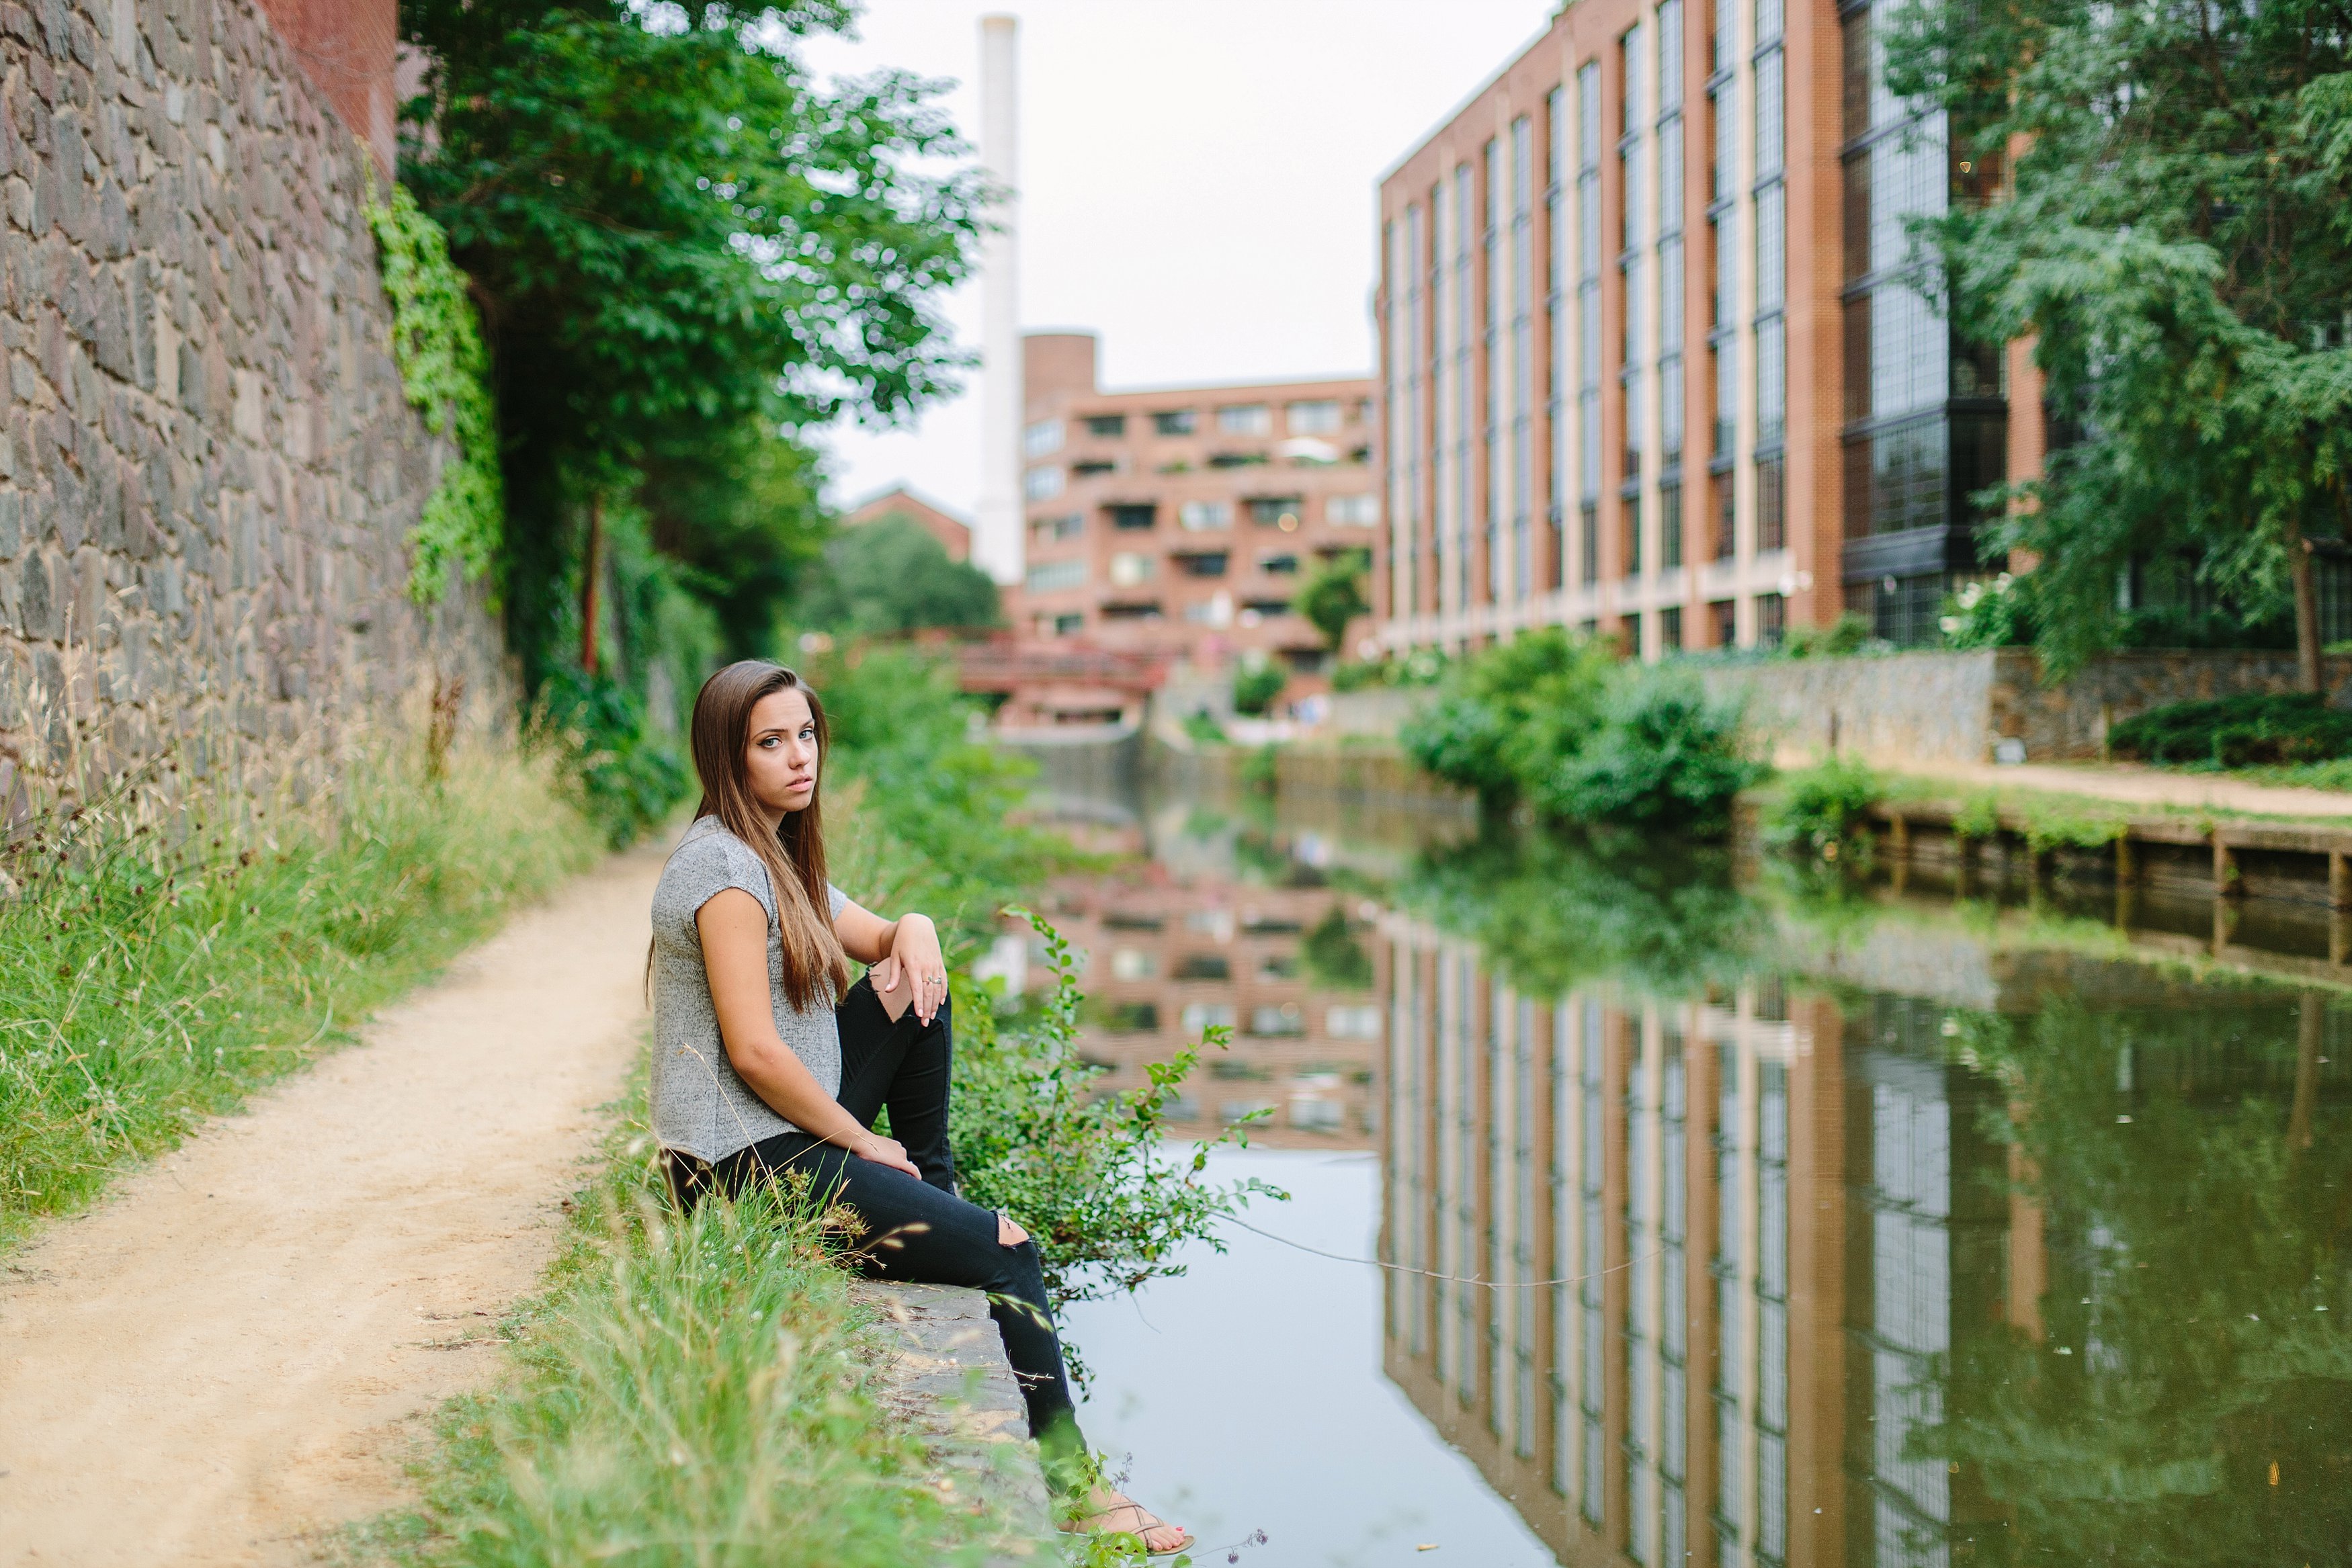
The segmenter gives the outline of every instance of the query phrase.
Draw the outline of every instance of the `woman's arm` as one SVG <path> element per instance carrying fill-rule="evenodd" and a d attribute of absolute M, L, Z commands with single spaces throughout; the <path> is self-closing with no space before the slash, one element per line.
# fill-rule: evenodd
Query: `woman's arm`
<path fill-rule="evenodd" d="M 894 1020 L 904 1011 L 909 997 L 921 1021 L 929 1025 L 946 995 L 945 965 L 936 928 L 928 916 L 911 913 L 888 922 L 850 901 L 835 920 L 836 932 L 850 956 L 873 967 L 874 988 Z"/>
<path fill-rule="evenodd" d="M 696 916 L 711 997 L 730 1062 L 764 1103 L 800 1129 L 867 1159 L 921 1176 L 898 1142 L 870 1133 L 818 1083 L 807 1068 L 782 1040 L 775 1029 L 768 961 L 768 920 L 765 910 L 749 892 L 729 887 L 705 902 Z"/>

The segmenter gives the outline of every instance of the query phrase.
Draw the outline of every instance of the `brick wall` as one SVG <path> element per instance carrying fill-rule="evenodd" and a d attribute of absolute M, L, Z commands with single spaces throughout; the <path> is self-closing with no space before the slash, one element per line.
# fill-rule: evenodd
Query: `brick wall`
<path fill-rule="evenodd" d="M 334 80 L 325 45 L 356 36 L 388 62 L 390 4 L 271 3 L 304 30 L 299 57 L 248 0 L 0 0 L 0 340 L 9 395 L 0 443 L 0 815 L 25 806 L 24 774 L 53 762 L 78 719 L 115 761 L 148 755 L 176 735 L 205 757 L 231 743 L 247 758 L 325 757 L 354 724 L 385 725 L 436 675 L 465 674 L 481 714 L 499 712 L 509 687 L 494 625 L 478 594 L 457 593 L 429 613 L 405 601 L 405 538 L 434 480 L 440 455 L 404 399 L 388 349 L 390 316 L 361 208 L 367 154 L 313 78 Z M 374 100 L 362 70 L 347 81 L 361 113 Z M 312 25 L 341 8 L 352 29 Z"/>

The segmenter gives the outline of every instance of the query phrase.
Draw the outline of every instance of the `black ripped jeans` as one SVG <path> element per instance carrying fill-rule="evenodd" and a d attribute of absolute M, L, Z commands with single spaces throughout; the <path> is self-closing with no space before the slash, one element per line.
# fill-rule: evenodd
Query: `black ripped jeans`
<path fill-rule="evenodd" d="M 923 1024 L 911 1007 L 893 1024 L 866 978 L 859 979 L 836 1010 L 843 1061 L 839 1103 L 869 1129 L 887 1105 L 892 1133 L 924 1176 L 920 1180 L 795 1130 L 768 1137 L 710 1165 L 675 1150 L 666 1154 L 672 1191 L 688 1209 L 714 1186 L 732 1196 L 768 1173 L 808 1171 L 815 1188 L 855 1212 L 866 1226 L 858 1266 L 870 1278 L 976 1288 L 991 1293 L 991 1312 L 1025 1400 L 1031 1433 L 1056 1455 L 1076 1452 L 1078 1444 L 1071 1396 L 1034 1241 L 1009 1248 L 998 1244 L 998 1216 L 956 1197 L 948 1125 L 952 1051 L 950 1010 L 944 1001 L 930 1025 Z"/>

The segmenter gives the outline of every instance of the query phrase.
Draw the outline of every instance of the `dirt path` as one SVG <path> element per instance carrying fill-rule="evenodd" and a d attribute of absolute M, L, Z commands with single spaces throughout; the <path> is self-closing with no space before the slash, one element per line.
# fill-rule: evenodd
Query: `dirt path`
<path fill-rule="evenodd" d="M 402 1458 L 434 1403 L 489 1375 L 495 1316 L 530 1288 L 552 1250 L 557 1214 L 637 1046 L 647 907 L 661 856 L 640 851 L 581 878 L 461 960 L 444 979 L 382 1016 L 359 1044 L 271 1092 L 121 1185 L 110 1200 L 0 1265 L 0 1564 L 255 1564 L 306 1561 L 319 1531 L 400 1500 Z"/>

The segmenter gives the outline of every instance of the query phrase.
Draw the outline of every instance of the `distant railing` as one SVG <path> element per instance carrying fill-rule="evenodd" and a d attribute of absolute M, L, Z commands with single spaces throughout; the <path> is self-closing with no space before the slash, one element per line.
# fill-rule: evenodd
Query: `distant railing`
<path fill-rule="evenodd" d="M 1141 692 L 1156 689 L 1165 681 L 1169 661 L 1164 655 L 1087 648 L 1068 648 L 991 643 L 961 644 L 954 649 L 961 687 L 967 692 L 1004 691 L 1046 684 L 1079 685 Z"/>

